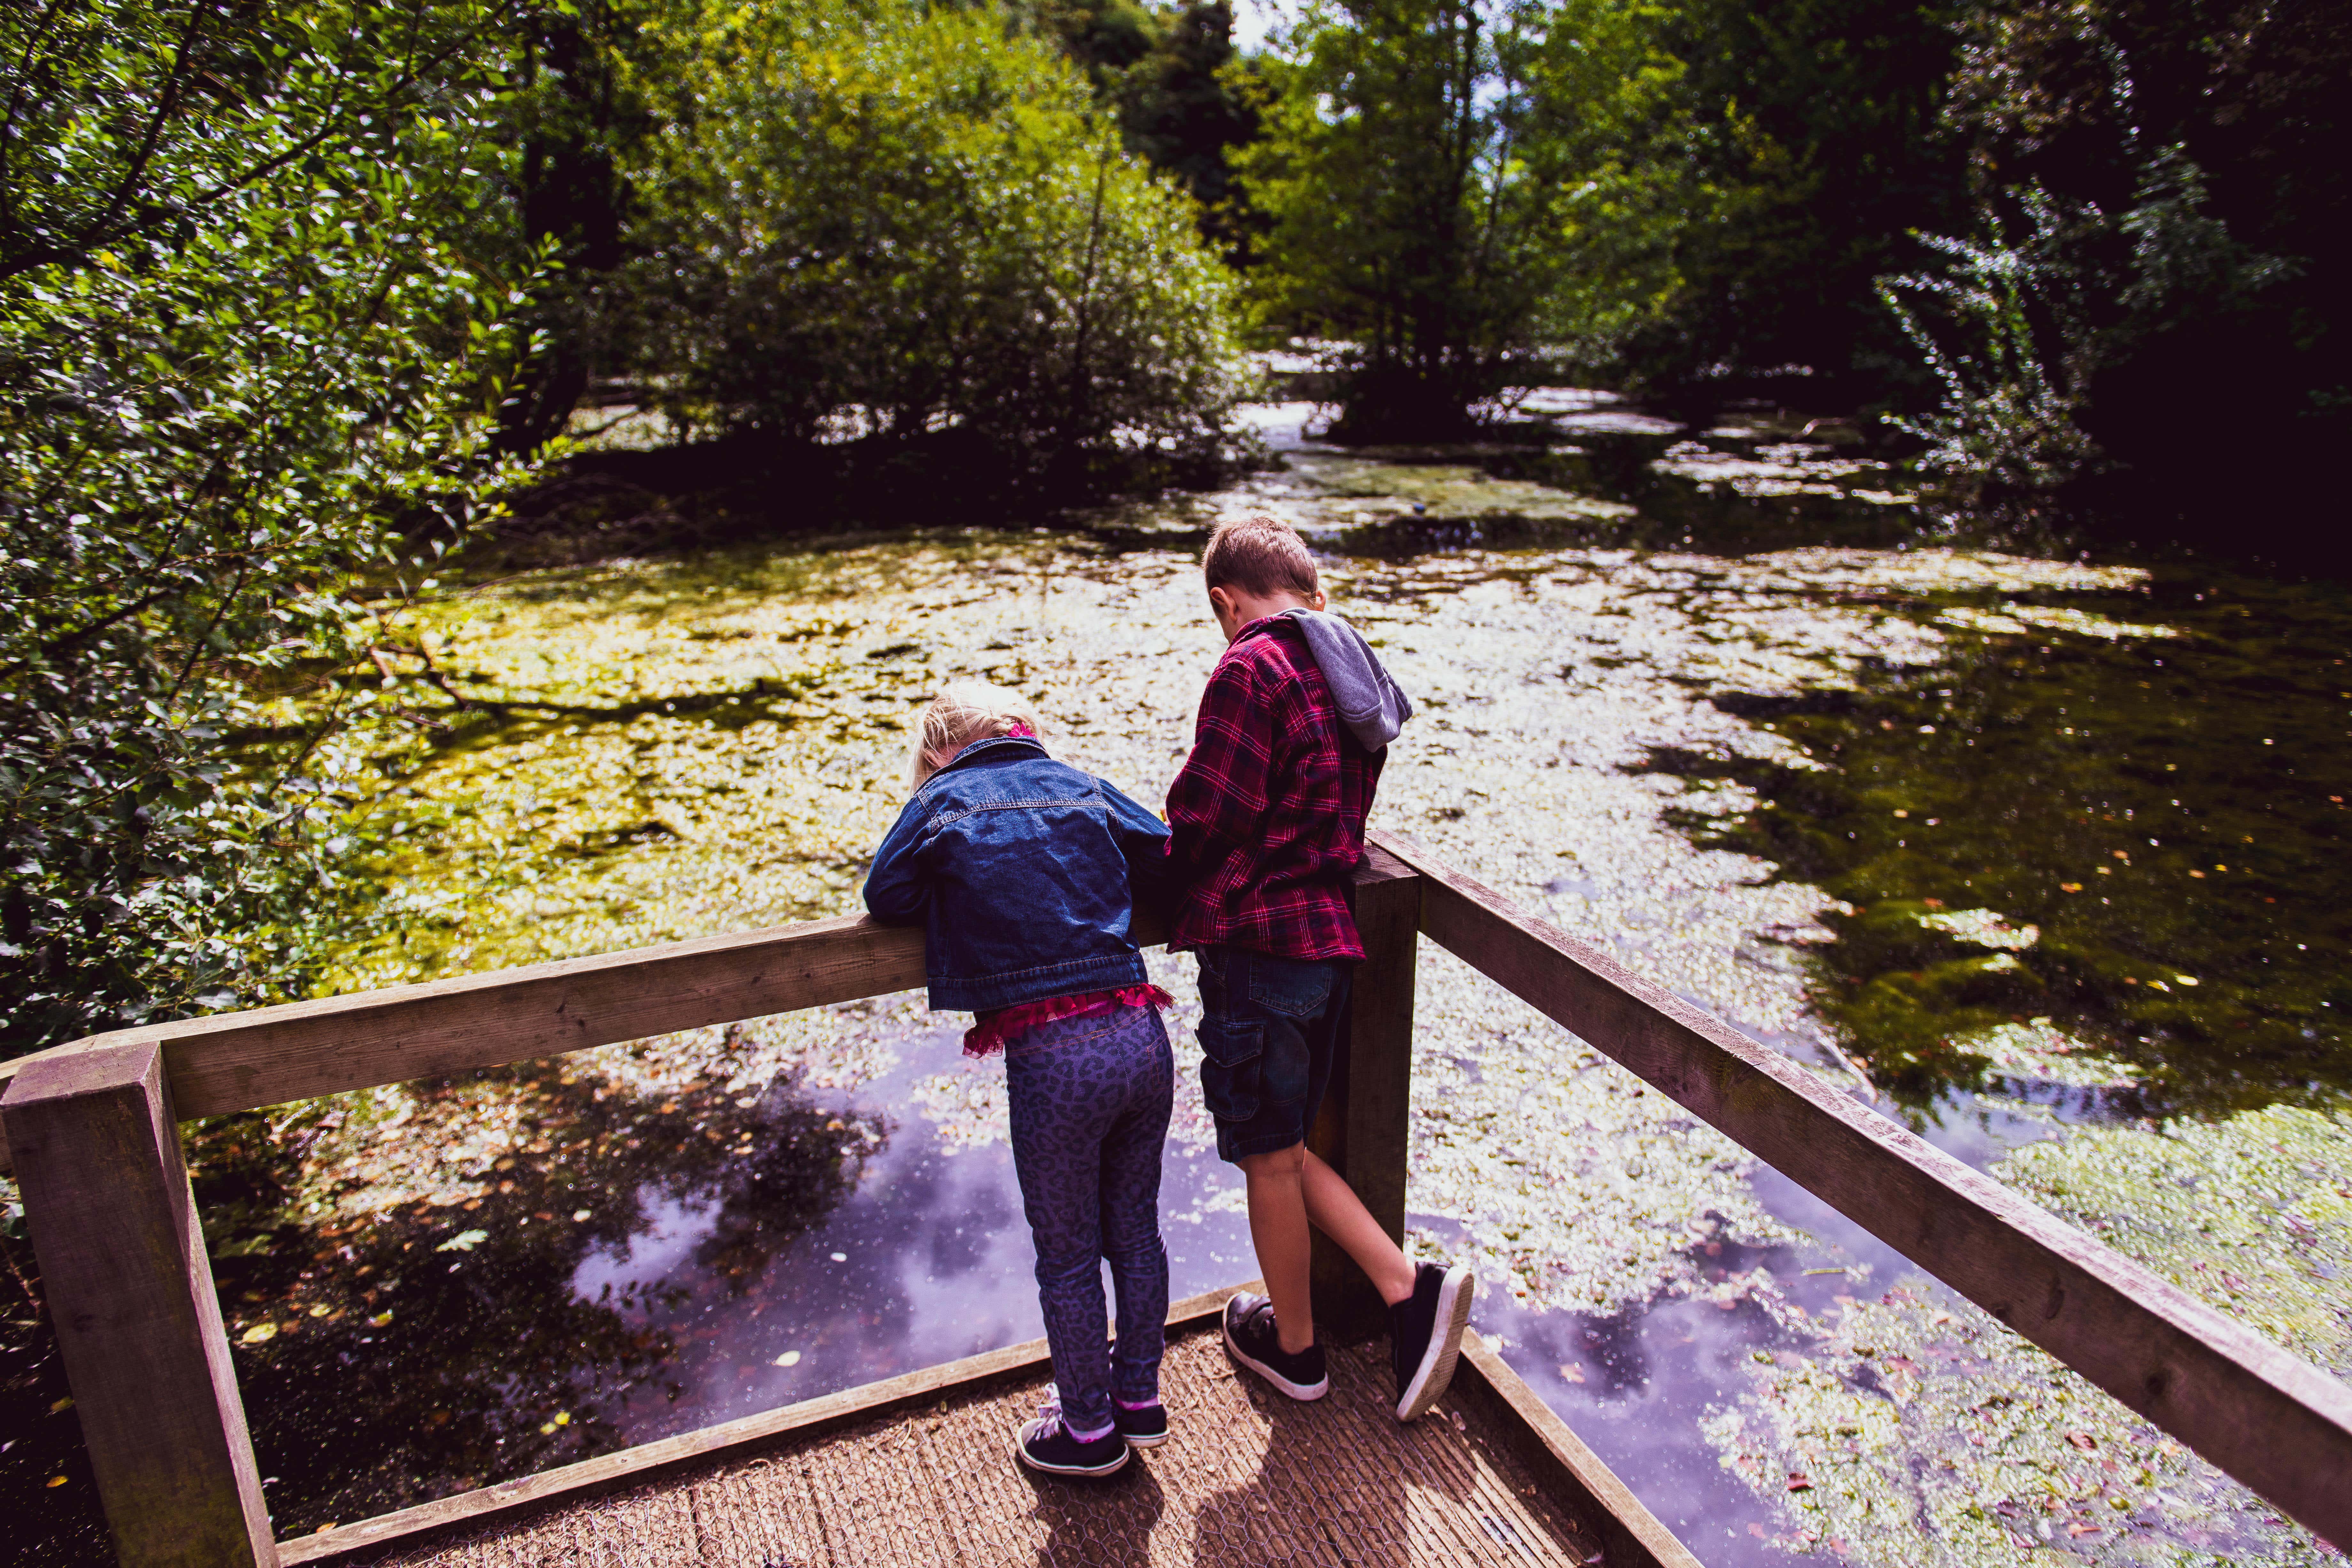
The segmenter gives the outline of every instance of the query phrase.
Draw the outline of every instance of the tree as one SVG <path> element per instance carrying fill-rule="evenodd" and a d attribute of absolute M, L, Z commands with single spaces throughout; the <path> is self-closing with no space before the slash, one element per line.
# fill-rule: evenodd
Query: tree
<path fill-rule="evenodd" d="M 1234 176 L 1234 157 L 1259 133 L 1259 116 L 1252 91 L 1253 71 L 1233 45 L 1233 11 L 1228 0 L 1187 0 L 1181 8 L 1165 15 L 1158 47 L 1128 68 L 1118 97 L 1126 147 L 1177 180 L 1199 205 L 1202 234 L 1239 265 L 1249 265 L 1265 224 L 1248 205 Z"/>
<path fill-rule="evenodd" d="M 662 374 L 664 404 L 677 423 L 785 447 L 859 439 L 894 454 L 943 439 L 1017 491 L 1066 493 L 1138 456 L 1214 449 L 1223 411 L 1237 389 L 1223 268 L 1194 233 L 1189 204 L 1120 150 L 1114 128 L 1094 113 L 1084 79 L 1048 47 L 984 13 L 926 12 L 906 4 L 852 17 L 723 9 L 682 20 L 669 58 L 686 63 L 671 79 L 644 88 L 663 122 L 634 177 L 647 195 L 634 279 L 649 366 Z"/>
<path fill-rule="evenodd" d="M 1542 15 L 1531 6 L 1507 6 L 1494 18 L 1468 0 L 1369 0 L 1307 16 L 1266 71 L 1275 94 L 1262 138 L 1241 156 L 1245 188 L 1270 225 L 1257 294 L 1262 321 L 1281 329 L 1343 338 L 1354 345 L 1343 416 L 1334 434 L 1361 439 L 1445 437 L 1468 429 L 1473 405 L 1495 392 L 1530 349 L 1555 267 L 1549 236 L 1551 192 L 1528 174 L 1522 143 L 1528 110 L 1526 69 Z"/>
<path fill-rule="evenodd" d="M 2338 237 L 2352 222 L 2352 126 L 2341 88 L 2352 66 L 2352 26 L 2340 7 L 2101 0 L 2083 5 L 2007 0 L 1966 14 L 1951 118 L 1970 141 L 1977 238 L 2023 231 L 2035 206 L 2070 216 L 2063 244 L 2048 258 L 2081 299 L 2074 334 L 2058 330 L 2056 300 L 2044 289 L 2027 299 L 2037 365 L 2020 374 L 2053 376 L 2063 361 L 2075 367 L 2080 456 L 2070 500 L 2115 526 L 2242 549 L 2245 507 L 2306 504 L 2332 482 L 2332 454 L 2352 437 L 2352 386 L 2342 349 L 2352 322 L 2352 265 Z M 1935 323 L 1951 342 L 1980 342 L 1982 330 L 1949 317 Z M 2046 492 L 2068 476 L 2053 472 L 2039 488 Z M 1965 416 L 1965 400 L 1953 400 L 1946 416 Z M 2314 542 L 2341 557 L 2340 541 Z"/>
<path fill-rule="evenodd" d="M 504 323 L 520 260 L 493 177 L 496 79 L 480 63 L 490 8 L 456 0 L 424 7 L 357 0 L 281 9 L 180 0 L 59 1 L 0 17 L 0 1030 L 16 1051 L 103 1028 L 297 989 L 325 923 L 311 900 L 335 858 L 337 727 L 370 699 L 358 679 L 373 638 L 362 579 L 392 580 L 446 543 L 491 478 L 487 418 L 518 349 Z"/>
<path fill-rule="evenodd" d="M 1707 196 L 1671 228 L 1672 292 L 1624 341 L 1624 366 L 1652 390 L 1705 400 L 1742 381 L 1804 370 L 1811 398 L 1832 405 L 1915 399 L 1927 388 L 1874 293 L 1874 279 L 1919 258 L 1914 231 L 1948 232 L 1966 208 L 1963 150 L 1939 119 L 1958 43 L 1932 6 L 1886 6 L 1871 0 L 1693 0 L 1675 6 L 1632 6 L 1655 54 L 1676 63 L 1643 153 L 1650 165 L 1680 164 L 1683 181 Z"/>
<path fill-rule="evenodd" d="M 524 244 L 553 263 L 539 278 L 526 321 L 541 336 L 543 351 L 527 363 L 501 413 L 501 447 L 529 454 L 561 434 L 593 380 L 626 365 L 630 345 L 611 339 L 616 317 L 604 303 L 615 272 L 629 256 L 631 195 L 622 171 L 653 125 L 634 81 L 648 74 L 649 29 L 658 0 L 556 0 L 551 4 L 518 6 L 505 16 L 503 29 L 515 63 L 501 115 L 519 153 L 513 162 L 517 214 Z"/>

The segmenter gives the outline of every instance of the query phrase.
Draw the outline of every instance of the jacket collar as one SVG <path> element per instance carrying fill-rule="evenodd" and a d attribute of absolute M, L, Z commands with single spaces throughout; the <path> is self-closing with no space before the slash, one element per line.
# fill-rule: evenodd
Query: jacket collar
<path fill-rule="evenodd" d="M 933 781 L 976 762 L 990 763 L 1009 762 L 1020 756 L 1048 757 L 1048 753 L 1038 740 L 1027 737 L 992 736 L 969 743 L 947 764 L 931 775 Z"/>

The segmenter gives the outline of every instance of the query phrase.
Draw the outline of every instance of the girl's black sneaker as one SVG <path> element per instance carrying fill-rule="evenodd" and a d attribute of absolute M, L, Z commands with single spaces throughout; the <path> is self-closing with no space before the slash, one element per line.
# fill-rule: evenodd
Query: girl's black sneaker
<path fill-rule="evenodd" d="M 1295 1400 L 1311 1401 L 1322 1398 L 1328 1390 L 1327 1360 L 1319 1342 L 1297 1353 L 1284 1352 L 1279 1342 L 1272 1302 L 1268 1298 L 1243 1291 L 1228 1300 L 1223 1316 L 1223 1338 L 1231 1357 L 1261 1375 Z"/>
<path fill-rule="evenodd" d="M 1412 1296 L 1390 1308 L 1393 1364 L 1399 1394 L 1395 1413 L 1401 1423 L 1415 1420 L 1432 1407 L 1445 1392 L 1454 1374 L 1475 1289 L 1475 1274 L 1465 1265 L 1445 1268 L 1423 1262 L 1417 1266 Z"/>
<path fill-rule="evenodd" d="M 1060 1476 L 1105 1477 L 1121 1468 L 1129 1461 L 1130 1447 L 1117 1427 L 1088 1441 L 1074 1437 L 1065 1422 L 1057 1398 L 1050 1396 L 1039 1415 L 1018 1428 L 1016 1450 L 1021 1462 L 1034 1469 Z"/>
<path fill-rule="evenodd" d="M 1117 1433 L 1132 1447 L 1148 1447 L 1159 1446 L 1167 1440 L 1169 1429 L 1165 1407 L 1157 1403 L 1137 1409 L 1118 1405 L 1114 1401 L 1114 1417 Z"/>

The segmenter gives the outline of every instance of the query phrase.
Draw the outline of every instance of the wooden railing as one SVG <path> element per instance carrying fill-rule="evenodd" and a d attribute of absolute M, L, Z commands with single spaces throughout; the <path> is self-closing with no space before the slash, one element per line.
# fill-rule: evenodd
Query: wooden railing
<path fill-rule="evenodd" d="M 0 1068 L 0 1160 L 20 1181 L 50 1314 L 121 1561 L 126 1565 L 278 1562 L 176 1128 L 177 1121 L 545 1057 L 588 1047 L 908 989 L 923 982 L 920 932 L 841 919 L 98 1036 Z M 1680 1103 L 2326 1538 L 2352 1541 L 2352 1391 L 1718 1021 L 1639 978 L 1397 836 L 1376 835 L 1354 892 L 1369 957 L 1357 981 L 1349 1050 L 1309 1142 L 1347 1176 L 1392 1237 L 1403 1235 L 1415 937 L 1426 934 Z M 1318 1311 L 1343 1333 L 1379 1321 L 1378 1297 L 1336 1250 L 1318 1248 Z"/>

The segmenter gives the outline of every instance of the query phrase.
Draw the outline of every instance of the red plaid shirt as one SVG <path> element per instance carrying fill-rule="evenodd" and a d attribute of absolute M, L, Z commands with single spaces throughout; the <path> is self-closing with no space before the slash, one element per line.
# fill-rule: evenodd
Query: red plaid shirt
<path fill-rule="evenodd" d="M 1345 730 L 1322 673 L 1294 622 L 1269 616 L 1249 624 L 1226 650 L 1208 682 L 1197 717 L 1195 748 L 1168 793 L 1167 809 L 1177 875 L 1185 883 L 1170 946 L 1178 949 L 1225 943 L 1297 961 L 1361 960 L 1364 953 L 1345 893 L 1362 855 L 1364 827 L 1386 752 L 1369 752 Z"/>

